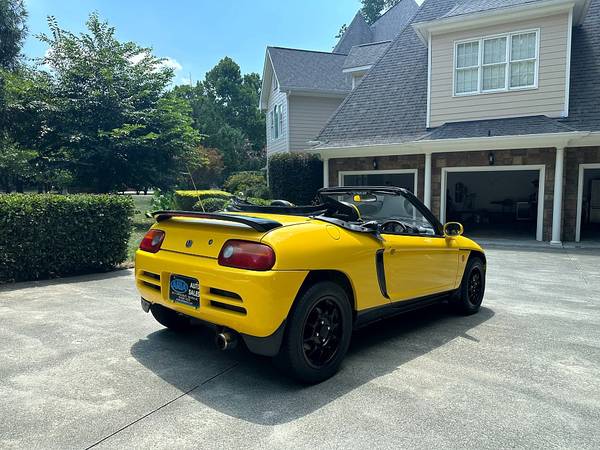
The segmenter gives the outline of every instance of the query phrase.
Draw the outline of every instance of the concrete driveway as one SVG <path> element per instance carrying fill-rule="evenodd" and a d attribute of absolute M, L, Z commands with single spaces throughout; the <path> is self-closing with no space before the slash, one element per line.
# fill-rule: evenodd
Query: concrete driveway
<path fill-rule="evenodd" d="M 47 282 L 20 284 L 0 289 L 0 448 L 200 448 L 276 447 L 379 448 L 598 448 L 600 441 L 600 254 L 571 250 L 497 250 L 489 250 L 488 288 L 481 313 L 467 318 L 450 315 L 444 305 L 377 324 L 354 335 L 352 347 L 341 372 L 331 380 L 313 387 L 299 386 L 281 376 L 265 358 L 258 358 L 240 350 L 222 354 L 213 347 L 211 332 L 201 327 L 189 335 L 179 336 L 162 328 L 141 310 L 130 271 Z"/>

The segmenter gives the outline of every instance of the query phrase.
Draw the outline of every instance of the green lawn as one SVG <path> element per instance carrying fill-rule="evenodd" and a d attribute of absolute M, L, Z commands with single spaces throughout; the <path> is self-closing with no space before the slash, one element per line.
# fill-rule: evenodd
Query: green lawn
<path fill-rule="evenodd" d="M 128 258 L 125 264 L 129 265 L 133 263 L 135 253 L 143 236 L 153 223 L 153 219 L 145 217 L 145 212 L 151 209 L 150 205 L 152 197 L 151 195 L 132 195 L 135 206 L 135 213 L 133 219 L 133 225 L 131 234 L 128 245 Z"/>

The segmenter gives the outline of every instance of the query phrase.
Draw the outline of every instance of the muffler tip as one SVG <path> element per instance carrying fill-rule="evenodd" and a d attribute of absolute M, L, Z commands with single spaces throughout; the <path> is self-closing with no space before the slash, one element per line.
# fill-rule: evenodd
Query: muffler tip
<path fill-rule="evenodd" d="M 227 332 L 223 332 L 217 334 L 215 338 L 215 342 L 218 349 L 224 351 L 234 349 L 237 345 L 237 338 L 234 334 Z"/>

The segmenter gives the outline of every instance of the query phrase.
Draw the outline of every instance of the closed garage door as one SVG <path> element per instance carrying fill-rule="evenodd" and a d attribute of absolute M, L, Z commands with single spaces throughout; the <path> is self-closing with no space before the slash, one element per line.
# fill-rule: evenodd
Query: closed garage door
<path fill-rule="evenodd" d="M 465 235 L 482 238 L 541 239 L 541 208 L 539 208 L 540 186 L 543 182 L 543 171 L 538 169 L 526 170 L 512 170 L 508 167 L 496 168 L 489 167 L 484 170 L 471 169 L 462 171 L 458 168 L 446 169 L 445 178 L 445 220 L 461 222 L 465 227 Z"/>
<path fill-rule="evenodd" d="M 391 186 L 404 188 L 416 194 L 415 190 L 417 173 L 417 170 L 404 170 L 398 171 L 379 170 L 375 171 L 339 172 L 340 185 L 345 186 Z"/>

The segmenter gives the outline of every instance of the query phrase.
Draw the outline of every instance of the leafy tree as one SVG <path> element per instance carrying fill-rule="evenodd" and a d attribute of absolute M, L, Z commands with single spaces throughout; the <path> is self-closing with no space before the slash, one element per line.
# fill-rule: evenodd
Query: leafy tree
<path fill-rule="evenodd" d="M 203 146 L 216 149 L 221 153 L 224 165 L 223 176 L 239 170 L 251 170 L 265 166 L 265 117 L 257 107 L 260 94 L 261 82 L 260 76 L 256 73 L 241 75 L 240 67 L 231 58 L 225 57 L 207 74 L 204 81 L 198 83 L 194 86 L 178 86 L 173 90 L 173 94 L 186 100 L 191 105 L 194 126 L 203 137 Z"/>
<path fill-rule="evenodd" d="M 52 107 L 54 111 L 47 127 L 53 139 L 49 139 L 45 157 L 65 155 L 71 162 L 75 185 L 99 192 L 107 192 L 131 187 L 144 188 L 150 186 L 165 187 L 176 182 L 182 171 L 189 153 L 195 148 L 199 139 L 198 133 L 192 128 L 191 109 L 188 103 L 179 98 L 164 93 L 174 77 L 173 70 L 162 64 L 163 60 L 154 56 L 149 48 L 143 48 L 132 42 L 120 42 L 115 37 L 115 29 L 99 19 L 98 14 L 92 13 L 87 22 L 87 32 L 77 35 L 61 28 L 53 17 L 49 18 L 50 35 L 39 35 L 39 39 L 51 46 L 44 61 L 50 68 L 52 89 Z"/>
<path fill-rule="evenodd" d="M 190 189 L 206 189 L 211 188 L 220 184 L 222 179 L 222 173 L 224 168 L 222 154 L 217 149 L 200 146 L 196 150 L 196 159 L 190 170 L 191 175 L 191 179 L 181 186 Z"/>
<path fill-rule="evenodd" d="M 10 69 L 14 68 L 18 63 L 20 50 L 27 32 L 26 21 L 27 16 L 23 0 L 0 0 L 0 68 Z"/>

